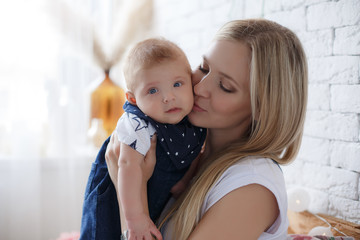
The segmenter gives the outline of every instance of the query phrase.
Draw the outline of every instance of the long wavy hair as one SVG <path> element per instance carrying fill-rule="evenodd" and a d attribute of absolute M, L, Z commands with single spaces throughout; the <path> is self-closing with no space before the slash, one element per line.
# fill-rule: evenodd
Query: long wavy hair
<path fill-rule="evenodd" d="M 288 29 L 274 22 L 261 19 L 251 19 L 249 20 L 237 20 L 229 22 L 222 27 L 217 33 L 214 40 L 220 40 L 235 41 L 247 45 L 251 51 L 250 76 L 250 88 L 252 115 L 252 122 L 249 128 L 249 134 L 244 138 L 232 143 L 221 151 L 209 158 L 194 179 L 192 184 L 188 189 L 176 202 L 160 225 L 161 226 L 170 218 L 174 225 L 172 235 L 175 240 L 186 240 L 200 221 L 200 213 L 206 194 L 227 168 L 246 156 L 258 156 L 272 159 L 280 164 L 286 164 L 292 161 L 297 155 L 301 142 L 306 111 L 307 97 L 308 74 L 306 57 L 302 46 L 296 35 Z"/>

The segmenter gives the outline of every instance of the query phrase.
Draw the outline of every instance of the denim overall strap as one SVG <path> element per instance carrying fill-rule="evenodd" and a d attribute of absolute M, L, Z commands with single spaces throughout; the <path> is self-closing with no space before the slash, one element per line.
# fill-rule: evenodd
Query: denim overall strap
<path fill-rule="evenodd" d="M 105 152 L 110 139 L 109 137 L 102 146 L 92 166 L 85 192 L 85 196 L 83 206 L 80 234 L 80 240 L 105 240 L 120 239 L 121 233 L 119 210 L 115 188 L 110 178 L 105 160 Z"/>

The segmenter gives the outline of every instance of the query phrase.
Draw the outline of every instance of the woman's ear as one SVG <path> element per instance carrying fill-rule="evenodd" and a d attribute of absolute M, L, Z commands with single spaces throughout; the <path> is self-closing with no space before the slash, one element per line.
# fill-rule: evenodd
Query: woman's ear
<path fill-rule="evenodd" d="M 136 99 L 133 93 L 129 91 L 127 92 L 126 93 L 126 98 L 130 104 L 135 105 L 136 107 L 137 103 L 136 105 Z"/>

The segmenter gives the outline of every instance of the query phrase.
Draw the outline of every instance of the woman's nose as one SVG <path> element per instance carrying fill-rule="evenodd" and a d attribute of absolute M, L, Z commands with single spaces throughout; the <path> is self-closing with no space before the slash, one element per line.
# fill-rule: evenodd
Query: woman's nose
<path fill-rule="evenodd" d="M 199 96 L 205 97 L 209 97 L 209 84 L 210 84 L 208 80 L 210 79 L 209 73 L 200 80 L 202 81 L 197 82 L 194 86 L 194 95 Z"/>

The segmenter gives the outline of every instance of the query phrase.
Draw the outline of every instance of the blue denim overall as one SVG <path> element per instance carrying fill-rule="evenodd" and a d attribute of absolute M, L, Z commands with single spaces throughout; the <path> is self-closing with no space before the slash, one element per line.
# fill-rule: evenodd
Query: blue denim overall
<path fill-rule="evenodd" d="M 119 240 L 121 235 L 120 218 L 117 197 L 115 188 L 110 178 L 105 160 L 105 151 L 110 139 L 109 137 L 102 146 L 92 166 L 85 192 L 80 234 L 80 240 Z"/>

